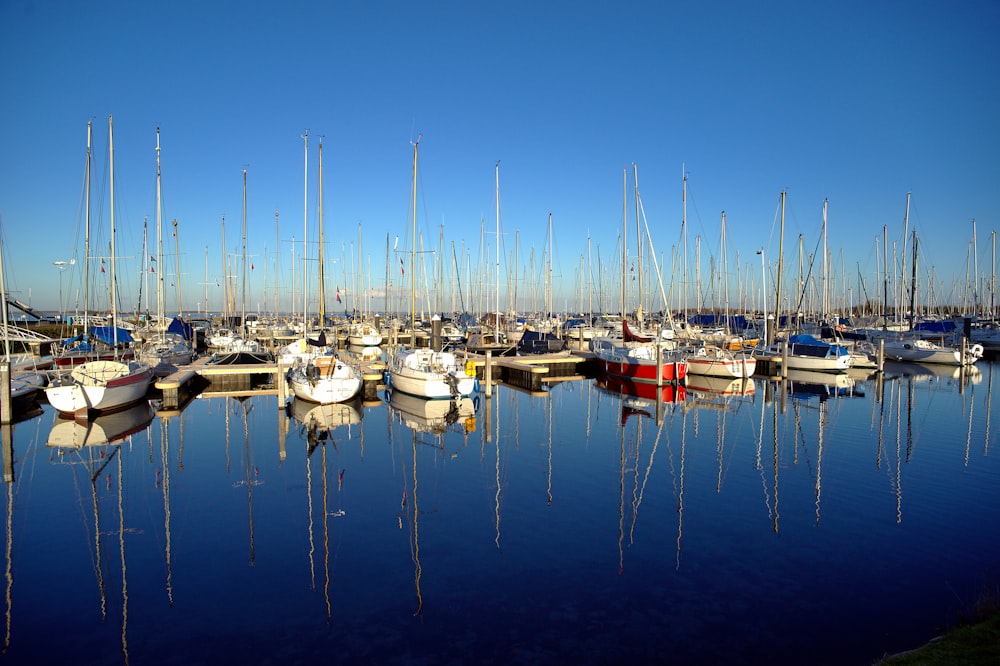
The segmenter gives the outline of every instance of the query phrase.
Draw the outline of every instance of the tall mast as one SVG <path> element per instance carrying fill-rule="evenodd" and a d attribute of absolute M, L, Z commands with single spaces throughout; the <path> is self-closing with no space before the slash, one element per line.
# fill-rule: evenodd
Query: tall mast
<path fill-rule="evenodd" d="M 279 214 L 278 210 L 275 210 L 275 229 L 274 264 L 274 302 L 273 311 L 276 315 L 279 310 L 278 270 L 279 242 L 279 227 L 278 222 L 279 218 Z"/>
<path fill-rule="evenodd" d="M 910 305 L 909 324 L 909 330 L 913 330 L 915 317 L 917 283 L 918 241 L 916 230 L 913 230 L 913 255 L 911 279 Z"/>
<path fill-rule="evenodd" d="M 415 290 L 416 286 L 415 275 L 416 231 L 417 227 L 416 220 L 417 216 L 416 209 L 417 185 L 418 147 L 422 134 L 419 134 L 413 145 L 413 158 L 411 202 L 412 214 L 412 227 L 410 261 L 411 288 L 410 309 L 410 344 L 411 348 L 416 348 L 415 331 Z"/>
<path fill-rule="evenodd" d="M 303 251 L 302 255 L 303 265 L 303 336 L 306 336 L 308 329 L 308 289 L 307 252 L 308 206 L 308 130 L 307 128 L 302 136 L 304 143 L 304 198 L 303 213 L 304 219 L 303 230 Z"/>
<path fill-rule="evenodd" d="M 687 180 L 686 173 L 682 164 L 682 250 L 683 254 L 682 258 L 683 288 L 683 300 L 682 304 L 685 326 L 688 319 L 688 299 L 687 301 L 689 287 L 688 282 L 687 249 L 687 209 L 686 194 Z"/>
<path fill-rule="evenodd" d="M 499 168 L 500 160 L 497 160 L 495 167 L 496 210 L 496 236 L 495 259 L 496 290 L 495 303 L 494 326 L 495 340 L 499 341 L 500 297 L 500 210 L 499 179 Z"/>
<path fill-rule="evenodd" d="M 90 228 L 91 206 L 91 173 L 92 151 L 92 121 L 87 122 L 87 153 L 85 169 L 85 200 L 85 250 L 84 273 L 84 337 L 87 338 L 89 311 L 89 289 L 90 281 L 89 276 L 90 268 Z"/>
<path fill-rule="evenodd" d="M 901 251 L 899 289 L 898 304 L 896 315 L 897 320 L 902 321 L 898 310 L 904 304 L 905 288 L 905 264 L 906 254 L 904 245 Z M 905 243 L 905 240 L 908 235 L 908 220 L 909 214 L 911 193 L 907 191 L 906 200 L 906 205 L 904 217 L 904 226 L 902 238 L 902 243 Z"/>
<path fill-rule="evenodd" d="M 116 245 L 114 172 L 113 129 L 112 116 L 109 114 L 109 177 L 110 211 L 111 256 L 110 261 L 111 306 L 114 346 L 117 351 L 117 311 L 115 294 L 116 284 Z"/>
<path fill-rule="evenodd" d="M 318 226 L 319 230 L 318 235 L 318 265 L 319 289 L 318 293 L 319 303 L 318 305 L 320 330 L 323 330 L 325 318 L 325 302 L 324 247 L 323 224 L 323 169 L 322 160 L 323 144 L 321 135 L 318 148 L 318 211 L 319 217 Z"/>
<path fill-rule="evenodd" d="M 246 269 L 247 259 L 247 171 L 245 167 L 242 172 L 243 176 L 243 195 L 242 218 L 241 251 L 242 255 L 241 262 L 242 265 L 241 270 L 242 275 L 241 288 L 241 327 L 244 338 L 247 331 L 245 316 L 246 316 L 246 289 L 247 273 Z"/>
<path fill-rule="evenodd" d="M 621 315 L 624 322 L 627 314 L 626 293 L 626 282 L 628 262 L 627 237 L 627 167 L 623 167 L 623 219 L 621 244 L 622 250 L 621 276 L 620 295 Z"/>
<path fill-rule="evenodd" d="M 779 252 L 777 270 L 775 305 L 774 311 L 775 315 L 775 325 L 771 327 L 770 334 L 771 339 L 767 342 L 770 344 L 776 336 L 777 331 L 780 326 L 781 298 L 781 288 L 783 261 L 783 240 L 785 217 L 785 209 L 786 193 L 783 189 L 780 196 L 780 220 L 779 243 Z"/>
<path fill-rule="evenodd" d="M 156 127 L 156 208 L 157 248 L 157 275 L 156 279 L 157 289 L 157 330 L 161 327 L 164 310 L 163 272 L 164 268 L 162 246 L 163 242 L 162 231 L 162 210 L 161 187 L 160 134 L 160 128 Z M 161 329 L 158 336 L 162 338 L 163 333 Z"/>
<path fill-rule="evenodd" d="M 175 250 L 176 289 L 177 293 L 177 311 L 179 316 L 183 316 L 182 295 L 180 280 L 181 279 L 178 223 L 175 218 L 172 222 Z"/>
<path fill-rule="evenodd" d="M 643 296 L 642 275 L 642 240 L 640 210 L 639 192 L 637 174 L 637 165 L 633 162 L 633 180 L 634 190 L 636 227 L 637 255 L 636 263 L 637 283 L 637 307 L 636 314 L 638 330 L 642 330 L 643 326 L 643 315 L 642 300 Z"/>

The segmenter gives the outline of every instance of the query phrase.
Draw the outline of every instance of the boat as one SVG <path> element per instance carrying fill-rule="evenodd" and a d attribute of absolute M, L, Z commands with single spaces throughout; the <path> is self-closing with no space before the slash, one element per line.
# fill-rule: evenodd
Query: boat
<path fill-rule="evenodd" d="M 689 394 L 708 394 L 726 396 L 749 396 L 754 394 L 756 389 L 755 383 L 752 378 L 731 378 L 719 377 L 689 373 L 684 384 Z"/>
<path fill-rule="evenodd" d="M 634 332 L 627 319 L 622 318 L 620 335 L 595 336 L 591 339 L 590 348 L 595 355 L 600 373 L 614 378 L 658 384 L 682 382 L 688 371 L 688 365 L 684 355 L 677 351 L 678 345 L 673 339 L 673 327 L 652 331 L 644 330 L 642 299 L 642 242 L 640 238 L 635 269 L 637 280 L 638 305 L 635 310 L 635 319 L 638 330 Z M 627 245 L 622 243 L 621 312 L 627 312 L 626 293 L 625 285 L 629 282 L 625 271 L 628 264 Z M 638 220 L 639 196 L 636 174 L 635 194 Z M 627 230 L 623 203 L 623 238 Z M 622 179 L 627 183 L 627 169 Z M 633 164 L 634 174 L 637 167 Z"/>
<path fill-rule="evenodd" d="M 410 337 L 411 346 L 395 350 L 389 362 L 387 382 L 395 392 L 399 391 L 415 396 L 434 399 L 470 396 L 476 387 L 475 365 L 470 362 L 462 364 L 454 352 L 414 347 L 415 335 L 412 327 L 415 320 L 415 251 L 410 251 L 411 292 L 410 319 L 411 330 Z M 418 149 L 420 137 L 413 144 L 412 220 L 413 230 L 412 238 L 416 238 L 416 209 Z"/>
<path fill-rule="evenodd" d="M 848 349 L 843 345 L 827 343 L 811 335 L 803 334 L 794 334 L 788 337 L 787 369 L 792 370 L 802 370 L 818 372 L 843 373 L 849 369 L 851 362 L 851 355 Z M 767 353 L 783 359 L 784 355 L 781 343 L 776 343 L 767 348 Z"/>
<path fill-rule="evenodd" d="M 79 419 L 88 419 L 92 414 L 120 409 L 144 398 L 154 377 L 153 370 L 149 365 L 136 360 L 97 360 L 82 363 L 73 367 L 72 371 L 54 375 L 45 391 L 49 403 L 60 413 L 73 415 Z M 117 337 L 116 278 L 115 213 L 113 204 L 110 208 L 110 238 L 111 331 L 113 336 Z M 112 116 L 108 118 L 109 131 L 110 199 L 114 203 L 114 173 Z"/>
<path fill-rule="evenodd" d="M 525 355 L 544 354 L 561 352 L 566 349 L 566 341 L 552 332 L 544 332 L 533 330 L 525 330 L 518 341 L 517 346 L 517 351 L 519 355 Z"/>
<path fill-rule="evenodd" d="M 296 397 L 319 404 L 337 403 L 352 399 L 360 393 L 362 386 L 362 375 L 359 367 L 339 359 L 332 348 L 319 346 L 315 348 L 317 353 L 303 362 L 301 358 L 288 372 L 287 379 Z M 322 141 L 319 145 L 319 229 L 320 246 L 319 265 L 319 317 L 321 325 L 325 318 L 325 293 L 323 285 L 323 200 Z M 321 331 L 321 341 L 325 343 L 325 333 Z"/>
<path fill-rule="evenodd" d="M 688 377 L 692 375 L 699 375 L 731 379 L 739 379 L 752 377 L 756 367 L 756 360 L 752 353 L 741 351 L 735 352 L 723 347 L 709 344 L 703 344 L 683 347 L 679 350 L 686 360 Z"/>
<path fill-rule="evenodd" d="M 358 321 L 352 323 L 348 330 L 348 340 L 350 345 L 364 347 L 379 346 L 383 340 L 383 336 L 379 329 L 373 322 L 367 321 Z"/>
<path fill-rule="evenodd" d="M 295 397 L 315 403 L 326 404 L 343 402 L 358 396 L 362 387 L 362 376 L 358 368 L 339 359 L 332 351 L 329 355 L 317 356 L 306 363 L 293 366 L 286 375 Z"/>
<path fill-rule="evenodd" d="M 632 332 L 627 322 L 623 321 L 623 337 L 598 336 L 591 340 L 591 349 L 595 355 L 601 373 L 615 378 L 648 383 L 681 383 L 688 373 L 688 363 L 685 356 L 677 353 L 675 343 L 668 340 L 655 340 L 648 336 L 638 336 Z"/>
<path fill-rule="evenodd" d="M 951 366 L 973 365 L 981 358 L 984 352 L 984 347 L 977 343 L 965 347 L 964 352 L 962 346 L 952 346 L 939 344 L 926 339 L 915 337 L 883 338 L 884 358 L 899 361 L 939 364 Z"/>
<path fill-rule="evenodd" d="M 270 363 L 274 356 L 259 341 L 248 336 L 246 306 L 247 257 L 246 253 L 247 241 L 247 169 L 242 170 L 243 180 L 242 224 L 241 309 L 239 317 L 239 330 L 232 328 L 221 328 L 208 338 L 207 344 L 213 355 L 210 363 L 214 365 L 258 364 Z M 227 297 L 227 315 L 229 302 Z"/>

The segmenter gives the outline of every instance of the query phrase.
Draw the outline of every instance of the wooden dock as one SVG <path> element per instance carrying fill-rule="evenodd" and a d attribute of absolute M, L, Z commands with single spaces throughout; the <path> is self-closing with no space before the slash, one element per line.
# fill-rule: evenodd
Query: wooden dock
<path fill-rule="evenodd" d="M 156 381 L 153 386 L 162 393 L 162 409 L 176 410 L 181 408 L 196 395 L 203 392 L 213 395 L 244 395 L 248 392 L 279 395 L 279 407 L 291 396 L 285 377 L 290 366 L 276 363 L 220 365 L 210 364 L 210 357 L 204 357 L 179 368 L 173 373 Z M 490 383 L 502 383 L 533 392 L 541 392 L 546 384 L 586 378 L 586 374 L 581 372 L 581 366 L 592 360 L 593 355 L 588 352 L 565 353 L 493 358 L 484 355 L 468 354 L 467 359 L 475 364 L 478 377 Z M 379 361 L 362 364 L 363 381 L 362 398 L 366 402 L 379 400 L 378 391 L 385 388 L 384 380 L 385 364 Z"/>

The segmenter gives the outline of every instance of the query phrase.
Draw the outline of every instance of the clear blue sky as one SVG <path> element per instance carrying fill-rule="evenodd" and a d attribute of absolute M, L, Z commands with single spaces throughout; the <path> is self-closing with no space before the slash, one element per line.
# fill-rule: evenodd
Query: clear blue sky
<path fill-rule="evenodd" d="M 643 209 L 668 282 L 672 250 L 680 244 L 682 168 L 688 173 L 688 266 L 694 280 L 696 236 L 700 236 L 700 273 L 707 282 L 711 261 L 757 279 L 762 247 L 772 266 L 779 252 L 776 219 L 780 191 L 787 191 L 785 256 L 796 272 L 799 233 L 807 255 L 817 250 L 823 199 L 829 199 L 828 250 L 854 290 L 859 268 L 870 290 L 876 290 L 876 245 L 887 225 L 890 248 L 901 252 L 906 192 L 913 192 L 909 223 L 921 238 L 921 277 L 935 276 L 939 303 L 966 280 L 976 219 L 979 273 L 989 278 L 1000 181 L 1000 6 L 995 2 L 694 2 L 568 2 L 92 3 L 7 0 L 0 4 L 0 201 L 9 291 L 38 308 L 58 308 L 61 274 L 52 262 L 82 256 L 82 196 L 87 119 L 94 119 L 94 241 L 108 244 L 107 120 L 114 115 L 119 272 L 126 304 L 138 299 L 143 218 L 149 217 L 151 252 L 155 254 L 155 131 L 160 126 L 164 222 L 178 221 L 185 311 L 204 307 L 207 247 L 210 309 L 222 308 L 222 215 L 229 253 L 240 251 L 243 168 L 248 171 L 249 310 L 271 302 L 275 267 L 275 210 L 279 210 L 278 277 L 284 306 L 292 286 L 292 240 L 303 236 L 303 132 L 309 128 L 309 236 L 317 236 L 317 140 L 324 138 L 324 217 L 330 310 L 335 308 L 333 290 L 353 285 L 360 224 L 364 271 L 378 290 L 384 283 L 386 237 L 408 248 L 412 141 L 421 133 L 418 220 L 425 245 L 436 249 L 442 224 L 449 256 L 452 241 L 475 271 L 494 269 L 495 163 L 500 160 L 502 251 L 509 259 L 517 248 L 521 269 L 540 276 L 548 250 L 547 219 L 552 213 L 556 308 L 578 308 L 581 264 L 587 255 L 609 275 L 619 270 L 623 166 L 637 164 Z M 63 300 L 79 303 L 81 263 L 62 275 Z M 720 249 L 720 214 L 727 218 L 725 263 Z M 617 311 L 617 293 L 605 293 L 604 308 Z M 634 204 L 629 203 L 629 239 L 634 244 Z M 177 310 L 174 289 L 168 284 L 168 309 Z M 173 274 L 173 240 L 165 248 Z"/>

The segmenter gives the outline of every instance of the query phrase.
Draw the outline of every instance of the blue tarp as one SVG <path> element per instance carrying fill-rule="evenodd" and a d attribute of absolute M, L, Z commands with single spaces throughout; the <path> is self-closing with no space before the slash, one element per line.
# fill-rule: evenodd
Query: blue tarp
<path fill-rule="evenodd" d="M 134 341 L 128 330 L 119 327 L 117 328 L 109 326 L 96 326 L 90 328 L 90 334 L 97 339 L 109 345 L 114 345 L 116 340 L 118 344 L 127 343 L 131 343 Z"/>
<path fill-rule="evenodd" d="M 174 317 L 167 329 L 168 334 L 169 333 L 181 335 L 184 339 L 190 341 L 193 337 L 193 326 L 179 317 Z"/>

